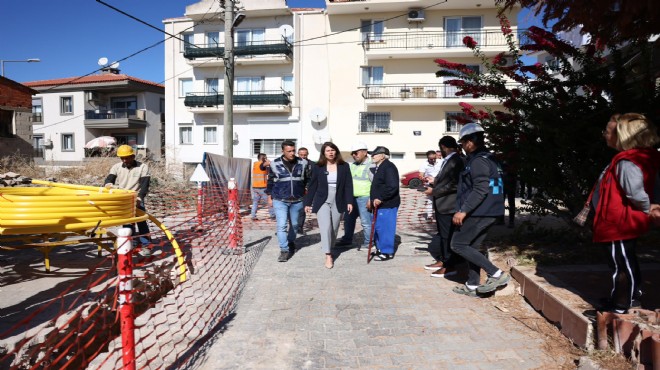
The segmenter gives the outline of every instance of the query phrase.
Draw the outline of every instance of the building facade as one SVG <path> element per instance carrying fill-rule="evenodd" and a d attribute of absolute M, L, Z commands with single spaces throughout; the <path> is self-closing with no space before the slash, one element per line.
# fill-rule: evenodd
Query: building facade
<path fill-rule="evenodd" d="M 33 121 L 34 127 L 33 141 L 35 148 L 42 148 L 39 159 L 60 165 L 75 164 L 100 153 L 92 148 L 85 148 L 86 143 L 97 137 L 110 136 L 116 138 L 116 145 L 128 144 L 136 148 L 138 156 L 147 156 L 155 161 L 161 159 L 162 135 L 164 128 L 164 85 L 121 74 L 114 68 L 105 68 L 99 75 L 28 82 L 24 84 L 38 91 L 32 100 Z"/>
<path fill-rule="evenodd" d="M 5 157 L 14 155 L 18 155 L 25 158 L 31 158 L 33 154 L 32 145 L 33 136 L 32 127 L 32 95 L 38 92 L 24 85 L 7 78 L 0 76 L 0 157 Z"/>
<path fill-rule="evenodd" d="M 456 97 L 456 89 L 434 74 L 440 69 L 434 60 L 440 58 L 481 70 L 480 60 L 462 43 L 465 36 L 471 36 L 490 57 L 509 50 L 501 30 L 494 1 L 452 0 L 442 3 L 426 0 L 398 0 L 326 1 L 326 9 L 287 9 L 284 1 L 244 0 L 239 3 L 246 18 L 235 30 L 236 49 L 249 45 L 241 54 L 237 53 L 235 66 L 234 117 L 234 157 L 253 158 L 261 151 L 273 156 L 280 153 L 279 143 L 284 139 L 291 139 L 310 150 L 310 158 L 317 159 L 322 142 L 332 141 L 347 154 L 354 141 L 364 141 L 371 149 L 380 144 L 389 147 L 394 162 L 402 172 L 418 169 L 428 150 L 435 150 L 440 136 L 458 134 L 459 126 L 454 117 L 462 113 L 458 102 L 467 102 L 478 108 L 502 109 L 496 98 Z M 181 35 L 181 40 L 172 39 L 166 42 L 166 76 L 177 76 L 166 83 L 168 128 L 166 142 L 169 160 L 179 163 L 200 163 L 204 151 L 222 154 L 222 95 L 224 28 L 219 15 L 210 14 L 213 1 L 205 0 L 186 8 L 185 17 L 165 20 L 166 31 Z M 512 28 L 516 34 L 515 14 L 511 14 Z M 270 54 L 257 54 L 259 48 L 270 50 Z"/>

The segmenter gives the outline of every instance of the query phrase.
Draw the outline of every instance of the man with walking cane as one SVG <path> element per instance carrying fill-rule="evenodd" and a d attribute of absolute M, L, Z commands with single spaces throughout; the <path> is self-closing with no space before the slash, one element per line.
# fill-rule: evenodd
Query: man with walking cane
<path fill-rule="evenodd" d="M 394 257 L 395 249 L 395 242 L 397 215 L 400 204 L 399 183 L 399 174 L 395 165 L 389 161 L 390 150 L 383 146 L 379 146 L 369 153 L 375 166 L 373 169 L 374 174 L 370 191 L 370 200 L 368 204 L 369 209 L 374 209 L 373 231 L 374 230 L 372 238 L 376 246 L 376 250 L 373 254 L 374 258 L 379 261 L 385 261 L 390 260 Z"/>

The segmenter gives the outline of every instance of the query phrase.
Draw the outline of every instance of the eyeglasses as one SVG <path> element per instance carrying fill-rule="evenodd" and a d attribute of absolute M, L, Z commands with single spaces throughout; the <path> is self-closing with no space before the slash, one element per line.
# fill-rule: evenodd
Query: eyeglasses
<path fill-rule="evenodd" d="M 354 152 L 351 152 L 352 157 L 353 156 L 358 154 L 358 152 L 356 151 L 352 151 Z"/>

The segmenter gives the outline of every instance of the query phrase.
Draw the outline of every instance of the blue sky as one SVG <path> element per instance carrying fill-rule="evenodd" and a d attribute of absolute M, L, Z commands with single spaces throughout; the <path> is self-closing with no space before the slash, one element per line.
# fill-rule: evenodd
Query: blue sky
<path fill-rule="evenodd" d="M 90 73 L 99 68 L 97 62 L 102 56 L 112 61 L 124 58 L 164 39 L 164 34 L 125 16 L 93 0 L 0 0 L 0 12 L 3 16 L 0 22 L 0 60 L 23 60 L 31 58 L 41 58 L 41 63 L 4 62 L 5 77 L 21 82 L 79 76 Z M 107 3 L 162 29 L 162 19 L 182 16 L 187 6 L 200 0 L 103 0 Z M 119 63 L 122 73 L 160 83 L 164 81 L 164 50 L 161 44 Z M 325 0 L 288 0 L 289 7 L 324 7 Z M 522 15 L 519 20 L 528 22 L 535 21 L 531 17 Z"/>

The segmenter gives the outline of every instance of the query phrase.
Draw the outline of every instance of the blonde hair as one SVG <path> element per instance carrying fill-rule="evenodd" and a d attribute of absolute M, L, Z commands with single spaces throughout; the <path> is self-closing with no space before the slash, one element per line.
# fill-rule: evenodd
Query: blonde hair
<path fill-rule="evenodd" d="M 636 113 L 625 113 L 616 118 L 617 125 L 616 126 L 617 139 L 616 146 L 618 150 L 626 150 L 636 148 L 649 148 L 660 142 L 655 125 L 648 119 L 644 115 Z"/>

